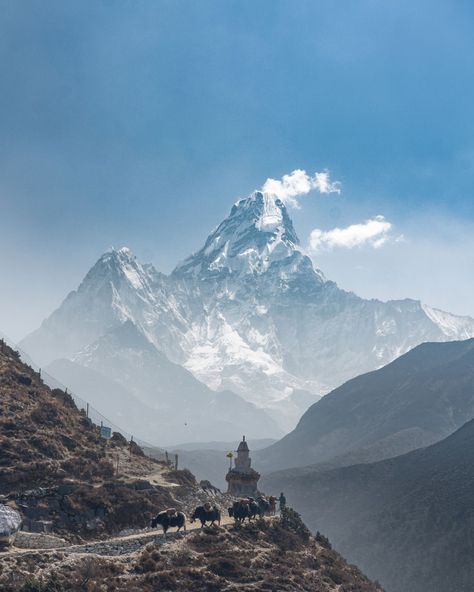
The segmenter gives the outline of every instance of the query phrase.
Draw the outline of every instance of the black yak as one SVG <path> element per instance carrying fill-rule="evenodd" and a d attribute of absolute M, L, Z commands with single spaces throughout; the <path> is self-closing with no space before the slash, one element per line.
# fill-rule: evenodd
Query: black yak
<path fill-rule="evenodd" d="M 255 500 L 251 499 L 248 503 L 249 513 L 249 521 L 253 518 L 255 518 L 259 512 L 259 506 L 257 502 Z"/>
<path fill-rule="evenodd" d="M 251 521 L 259 512 L 259 508 L 257 503 L 252 499 L 243 499 L 233 502 L 232 507 L 228 508 L 229 517 L 233 517 L 235 522 L 238 523 L 244 522 L 247 517 Z"/>
<path fill-rule="evenodd" d="M 260 517 L 262 517 L 271 513 L 271 505 L 269 500 L 263 496 L 259 496 L 257 499 L 258 509 L 258 513 Z"/>
<path fill-rule="evenodd" d="M 220 526 L 221 517 L 221 513 L 219 509 L 215 506 L 211 506 L 210 504 L 205 504 L 202 506 L 198 506 L 194 511 L 190 519 L 191 524 L 196 520 L 199 520 L 201 523 L 201 528 L 205 526 L 206 522 L 210 522 L 212 527 L 216 521 Z"/>
<path fill-rule="evenodd" d="M 156 517 L 152 519 L 151 524 L 152 529 L 158 526 L 156 525 L 161 525 L 163 529 L 165 535 L 170 527 L 177 527 L 177 533 L 182 527 L 186 532 L 186 520 L 185 516 L 183 512 L 178 512 L 173 509 L 170 509 L 159 512 Z"/>

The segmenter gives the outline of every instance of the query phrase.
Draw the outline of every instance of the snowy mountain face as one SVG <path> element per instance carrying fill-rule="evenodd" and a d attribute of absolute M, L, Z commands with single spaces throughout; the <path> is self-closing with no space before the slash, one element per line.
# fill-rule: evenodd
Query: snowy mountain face
<path fill-rule="evenodd" d="M 261 274 L 283 261 L 286 265 L 293 256 L 298 260 L 302 255 L 299 248 L 299 241 L 285 207 L 281 201 L 256 191 L 252 196 L 238 202 L 232 209 L 230 215 L 211 233 L 202 249 L 187 259 L 175 269 L 173 276 L 184 278 L 218 279 L 228 275 L 235 279 L 250 274 Z"/>
<path fill-rule="evenodd" d="M 93 354 L 88 347 L 108 331 L 130 320 L 151 344 L 171 361 L 188 369 L 194 376 L 214 390 L 231 390 L 261 407 L 268 408 L 287 430 L 291 428 L 304 410 L 302 404 L 359 374 L 380 367 L 422 342 L 464 339 L 474 336 L 474 319 L 459 317 L 433 309 L 413 300 L 391 301 L 364 300 L 339 288 L 315 268 L 302 249 L 285 206 L 280 200 L 258 191 L 234 205 L 229 215 L 209 236 L 202 249 L 177 266 L 170 276 L 161 275 L 150 265 L 141 265 L 128 249 L 112 250 L 102 256 L 80 285 L 42 325 L 37 331 L 26 338 L 22 345 L 32 356 L 47 362 L 59 357 L 80 358 L 82 363 L 93 365 Z M 306 392 L 306 397 L 293 395 Z"/>
<path fill-rule="evenodd" d="M 189 438 L 193 441 L 200 441 L 211 433 L 222 439 L 230 436 L 234 439 L 241 437 L 242 429 L 256 436 L 263 432 L 268 435 L 281 433 L 274 421 L 262 410 L 232 392 L 217 393 L 199 381 L 186 369 L 169 361 L 165 354 L 156 349 L 132 322 L 128 320 L 117 328 L 112 329 L 74 356 L 72 360 L 56 360 L 46 369 L 76 392 L 94 397 L 94 405 L 105 412 L 119 425 L 126 426 L 129 431 L 156 445 L 167 445 L 182 442 Z"/>

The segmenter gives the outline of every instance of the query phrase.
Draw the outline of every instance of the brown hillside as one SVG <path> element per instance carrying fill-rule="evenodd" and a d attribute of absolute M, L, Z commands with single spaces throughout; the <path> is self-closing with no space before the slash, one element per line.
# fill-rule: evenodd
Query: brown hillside
<path fill-rule="evenodd" d="M 6 592 L 77 592 L 85 590 L 124 592 L 153 592 L 161 590 L 169 592 L 334 592 L 383 592 L 381 587 L 371 582 L 355 567 L 347 564 L 331 547 L 326 539 L 319 535 L 312 538 L 296 513 L 288 510 L 282 519 L 266 520 L 227 529 L 208 528 L 193 532 L 185 537 L 177 537 L 165 544 L 154 544 L 136 552 L 125 554 L 118 557 L 74 554 L 67 551 L 16 555 L 5 559 L 5 570 L 0 582 Z"/>
<path fill-rule="evenodd" d="M 158 510 L 172 506 L 189 513 L 190 508 L 211 498 L 222 507 L 230 501 L 214 490 L 208 491 L 198 487 L 190 471 L 176 471 L 146 457 L 138 447 L 131 449 L 123 437 L 116 434 L 108 444 L 100 437 L 99 430 L 75 406 L 70 396 L 59 390 L 50 390 L 33 370 L 24 364 L 13 350 L 0 343 L 0 500 L 15 506 L 23 515 L 25 528 L 37 531 L 50 530 L 73 542 L 87 540 L 87 544 L 78 547 L 70 544 L 55 550 L 11 548 L 0 557 L 0 590 L 16 592 L 65 592 L 86 591 L 151 592 L 162 590 L 185 592 L 242 591 L 381 592 L 381 588 L 367 580 L 356 568 L 347 564 L 330 546 L 323 536 L 312 537 L 296 513 L 288 509 L 281 519 L 264 520 L 238 527 L 214 528 L 191 532 L 186 536 L 176 535 L 165 541 L 159 533 L 142 531 L 137 534 L 110 537 L 129 527 L 141 528 L 148 525 L 151 515 Z M 120 460 L 120 474 L 115 476 L 114 465 L 118 456 Z M 138 542 L 142 536 L 151 536 L 154 543 Z"/>
<path fill-rule="evenodd" d="M 23 514 L 25 527 L 35 531 L 51 530 L 71 539 L 96 537 L 102 533 L 114 533 L 124 528 L 145 526 L 154 512 L 160 508 L 178 505 L 164 479 L 157 485 L 148 477 L 167 473 L 162 464 L 145 457 L 137 445 L 130 450 L 127 440 L 117 434 L 108 443 L 100 437 L 99 430 L 76 406 L 68 394 L 60 390 L 52 390 L 44 384 L 38 374 L 22 362 L 15 351 L 0 341 L 0 495 L 4 500 L 14 504 Z M 119 457 L 119 476 L 113 473 Z"/>

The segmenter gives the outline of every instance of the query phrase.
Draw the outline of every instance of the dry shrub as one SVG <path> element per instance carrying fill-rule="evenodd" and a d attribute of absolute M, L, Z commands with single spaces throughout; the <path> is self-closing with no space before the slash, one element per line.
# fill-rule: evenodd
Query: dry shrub
<path fill-rule="evenodd" d="M 145 454 L 143 450 L 136 442 L 132 440 L 129 444 L 130 453 L 136 455 L 136 456 L 145 457 Z"/>
<path fill-rule="evenodd" d="M 57 424 L 59 415 L 57 407 L 50 403 L 46 402 L 34 408 L 31 414 L 31 419 L 36 423 L 42 426 L 42 427 L 46 426 L 54 428 Z"/>
<path fill-rule="evenodd" d="M 315 538 L 316 542 L 320 544 L 323 548 L 330 550 L 332 549 L 332 547 L 328 538 L 323 535 L 318 531 L 316 532 Z"/>
<path fill-rule="evenodd" d="M 240 579 L 247 575 L 247 570 L 243 568 L 242 563 L 238 560 L 232 558 L 226 557 L 215 559 L 209 562 L 209 567 L 210 571 L 217 575 L 221 577 L 233 579 Z"/>
<path fill-rule="evenodd" d="M 157 566 L 155 561 L 149 556 L 141 560 L 140 562 L 138 571 L 142 573 L 152 572 L 156 572 L 157 570 Z"/>
<path fill-rule="evenodd" d="M 50 578 L 46 579 L 41 578 L 39 579 L 33 578 L 29 578 L 18 588 L 18 592 L 66 592 L 66 588 L 62 585 L 54 574 Z"/>
<path fill-rule="evenodd" d="M 46 437 L 40 434 L 31 437 L 29 440 L 30 445 L 35 448 L 44 455 L 53 459 L 60 459 L 62 456 L 62 451 L 60 447 L 54 440 L 49 437 Z"/>
<path fill-rule="evenodd" d="M 109 442 L 114 447 L 125 447 L 129 444 L 127 440 L 121 433 L 117 432 L 113 432 L 112 436 Z"/>
<path fill-rule="evenodd" d="M 71 395 L 60 389 L 52 389 L 52 393 L 58 401 L 64 405 L 65 406 L 71 409 L 76 409 L 76 405 Z"/>
<path fill-rule="evenodd" d="M 195 476 L 187 469 L 183 469 L 175 470 L 173 469 L 166 473 L 164 476 L 168 481 L 176 483 L 180 485 L 188 486 L 192 486 L 196 484 Z"/>
<path fill-rule="evenodd" d="M 190 552 L 186 549 L 182 549 L 175 552 L 173 556 L 173 565 L 180 567 L 184 566 L 188 566 L 193 563 L 193 558 Z"/>
<path fill-rule="evenodd" d="M 121 573 L 123 569 L 121 565 L 101 558 L 93 557 L 88 557 L 66 572 L 62 573 L 63 578 L 61 591 L 68 592 L 91 592 L 99 589 L 98 584 L 106 582 L 110 585 L 109 590 L 115 589 L 112 583 L 114 577 Z"/>

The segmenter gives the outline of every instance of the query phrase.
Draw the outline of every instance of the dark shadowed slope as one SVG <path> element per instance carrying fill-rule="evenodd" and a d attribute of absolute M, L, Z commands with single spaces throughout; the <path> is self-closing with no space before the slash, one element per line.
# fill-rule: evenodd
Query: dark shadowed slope
<path fill-rule="evenodd" d="M 474 464 L 474 421 L 470 421 L 449 437 L 429 447 L 394 458 L 374 463 L 345 467 L 324 472 L 297 469 L 271 474 L 264 479 L 263 487 L 267 489 L 283 489 L 292 505 L 299 509 L 310 527 L 327 533 L 336 546 L 350 561 L 355 562 L 373 578 L 377 578 L 389 592 L 472 592 L 474 580 Z"/>
<path fill-rule="evenodd" d="M 256 455 L 261 469 L 272 470 L 328 462 L 342 465 L 388 458 L 437 441 L 448 435 L 474 416 L 474 339 L 459 342 L 422 344 L 385 367 L 351 380 L 333 391 L 310 408 L 303 416 L 294 431 L 275 444 Z"/>

